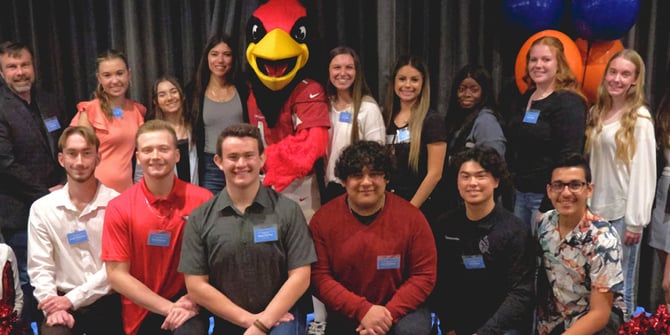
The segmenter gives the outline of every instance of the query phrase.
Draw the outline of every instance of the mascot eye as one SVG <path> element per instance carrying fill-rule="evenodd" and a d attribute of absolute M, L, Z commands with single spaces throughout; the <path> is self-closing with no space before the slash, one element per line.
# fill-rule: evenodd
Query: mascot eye
<path fill-rule="evenodd" d="M 298 19 L 294 25 L 291 31 L 291 35 L 296 41 L 301 42 L 305 42 L 307 38 L 307 33 L 308 29 L 306 23 L 306 18 L 302 18 Z"/>
<path fill-rule="evenodd" d="M 267 33 L 263 25 L 257 17 L 251 17 L 249 21 L 247 30 L 248 36 L 248 40 L 254 43 L 258 43 Z"/>

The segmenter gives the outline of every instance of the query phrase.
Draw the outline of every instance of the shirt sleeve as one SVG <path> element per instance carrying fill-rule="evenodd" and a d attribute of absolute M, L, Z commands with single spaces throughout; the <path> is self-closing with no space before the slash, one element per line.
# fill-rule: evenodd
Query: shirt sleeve
<path fill-rule="evenodd" d="M 591 288 L 600 292 L 608 292 L 623 291 L 623 273 L 620 258 L 622 251 L 619 237 L 616 231 L 612 226 L 608 226 L 608 229 L 594 240 L 594 244 L 591 253 L 589 274 L 591 282 Z"/>
<path fill-rule="evenodd" d="M 123 204 L 122 202 L 127 199 L 122 195 L 110 201 L 106 209 L 104 220 L 102 240 L 102 253 L 101 257 L 102 261 L 113 261 L 126 262 L 130 261 L 130 245 L 131 241 L 129 233 L 130 225 L 130 221 L 123 211 Z"/>
<path fill-rule="evenodd" d="M 205 242 L 201 235 L 202 226 L 205 219 L 202 215 L 204 211 L 202 207 L 191 212 L 187 221 L 184 231 L 181 253 L 178 271 L 190 275 L 209 275 L 210 272 L 207 261 L 207 254 Z"/>
<path fill-rule="evenodd" d="M 638 115 L 634 132 L 635 148 L 635 152 L 633 158 L 630 163 L 630 175 L 624 220 L 626 225 L 626 230 L 636 233 L 641 233 L 642 231 L 650 221 L 651 212 L 656 186 L 656 144 L 654 136 L 654 128 L 648 111 L 645 108 L 644 111 Z"/>
<path fill-rule="evenodd" d="M 529 313 L 533 300 L 533 276 L 535 272 L 534 244 L 532 236 L 529 230 L 522 230 L 508 235 L 510 244 L 505 248 L 509 259 L 509 266 L 506 276 L 508 283 L 509 290 L 506 296 L 496 311 L 481 328 L 477 330 L 477 334 L 483 335 L 490 334 L 499 334 L 515 327 L 523 322 Z"/>
<path fill-rule="evenodd" d="M 506 140 L 497 118 L 490 112 L 486 110 L 482 110 L 475 120 L 472 131 L 472 135 L 477 146 L 494 148 L 504 159 L 506 148 Z"/>
<path fill-rule="evenodd" d="M 312 266 L 311 281 L 315 291 L 315 295 L 328 306 L 334 310 L 350 319 L 361 320 L 373 305 L 365 297 L 360 296 L 349 290 L 333 277 L 330 268 L 331 268 L 325 235 L 322 231 L 321 215 L 318 211 L 310 222 L 309 228 L 312 234 L 317 257 L 317 261 Z"/>
<path fill-rule="evenodd" d="M 41 301 L 50 296 L 57 296 L 56 277 L 56 267 L 53 259 L 54 247 L 49 236 L 45 221 L 35 204 L 31 207 L 28 222 L 28 255 L 27 266 L 31 284 L 34 288 L 34 295 L 37 300 Z"/>
<path fill-rule="evenodd" d="M 365 117 L 360 124 L 363 135 L 363 139 L 371 141 L 375 141 L 383 145 L 386 139 L 386 131 L 382 115 L 379 107 L 374 101 L 366 101 L 364 100 L 361 105 L 361 110 L 365 109 Z"/>
<path fill-rule="evenodd" d="M 416 228 L 415 233 L 411 238 L 410 250 L 407 251 L 407 278 L 397 290 L 393 296 L 385 306 L 392 314 L 394 323 L 409 313 L 419 308 L 427 299 L 432 292 L 437 279 L 437 254 L 434 237 L 429 225 L 423 216 L 418 215 L 416 221 L 409 224 Z"/>
<path fill-rule="evenodd" d="M 91 277 L 87 278 L 87 281 L 71 290 L 65 295 L 71 302 L 75 311 L 81 307 L 90 305 L 107 294 L 112 290 L 107 278 L 106 267 L 103 262 L 101 269 L 94 273 Z"/>
<path fill-rule="evenodd" d="M 314 263 L 317 259 L 313 241 L 311 236 L 303 213 L 299 206 L 293 201 L 286 199 L 284 203 L 291 207 L 287 218 L 289 221 L 287 225 L 286 243 L 287 247 L 287 260 L 288 270 L 292 270 L 300 267 Z"/>
<path fill-rule="evenodd" d="M 324 89 L 318 82 L 306 79 L 296 86 L 296 93 L 292 112 L 297 119 L 296 126 L 296 132 L 314 127 L 319 127 L 330 128 L 329 109 Z"/>

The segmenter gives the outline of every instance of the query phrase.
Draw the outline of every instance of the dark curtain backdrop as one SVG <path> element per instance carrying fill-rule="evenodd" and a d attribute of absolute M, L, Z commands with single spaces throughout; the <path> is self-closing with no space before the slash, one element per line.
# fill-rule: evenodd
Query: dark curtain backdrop
<path fill-rule="evenodd" d="M 153 80 L 164 73 L 173 74 L 185 84 L 193 78 L 201 50 L 208 36 L 218 30 L 240 37 L 236 54 L 242 58 L 244 54 L 246 20 L 259 3 L 255 0 L 0 0 L 0 40 L 19 39 L 34 48 L 39 86 L 59 94 L 67 111 L 66 120 L 74 114 L 76 102 L 90 99 L 95 86 L 95 59 L 98 52 L 108 48 L 116 48 L 126 52 L 133 72 L 131 98 L 150 106 L 150 90 Z M 310 62 L 314 77 L 321 80 L 325 78 L 327 50 L 339 44 L 347 44 L 358 50 L 363 60 L 367 78 L 377 98 L 381 101 L 391 66 L 398 55 L 410 52 L 426 56 L 431 72 L 432 106 L 442 113 L 446 112 L 453 75 L 459 68 L 468 63 L 479 63 L 491 70 L 500 101 L 503 105 L 518 94 L 513 82 L 514 61 L 521 44 L 534 32 L 515 30 L 506 23 L 502 13 L 503 0 L 313 0 L 311 11 L 316 23 L 311 32 L 313 44 Z M 622 38 L 624 46 L 638 50 L 645 60 L 647 68 L 647 99 L 653 110 L 668 85 L 669 70 L 670 26 L 666 15 L 670 12 L 670 0 L 642 0 L 637 24 Z M 640 304 L 656 303 L 654 291 L 660 279 L 650 275 L 654 254 L 647 249 L 643 255 Z M 576 38 L 566 9 L 559 30 Z"/>

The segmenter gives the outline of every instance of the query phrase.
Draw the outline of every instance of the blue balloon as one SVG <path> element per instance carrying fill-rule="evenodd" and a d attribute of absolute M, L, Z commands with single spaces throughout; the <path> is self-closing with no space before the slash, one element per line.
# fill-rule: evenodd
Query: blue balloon
<path fill-rule="evenodd" d="M 509 23 L 513 25 L 529 31 L 532 33 L 549 29 L 557 29 L 560 22 L 564 7 L 564 0 L 504 0 L 504 11 Z"/>
<path fill-rule="evenodd" d="M 571 14 L 573 23 L 579 36 L 590 41 L 607 41 L 617 39 L 623 35 L 635 24 L 639 10 L 640 5 L 639 0 L 571 0 Z"/>

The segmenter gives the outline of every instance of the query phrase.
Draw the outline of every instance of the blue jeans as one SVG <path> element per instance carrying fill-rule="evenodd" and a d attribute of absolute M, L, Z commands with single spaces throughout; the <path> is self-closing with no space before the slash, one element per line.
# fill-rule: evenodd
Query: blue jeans
<path fill-rule="evenodd" d="M 622 260 L 622 269 L 624 277 L 624 282 L 623 295 L 627 310 L 624 318 L 627 323 L 631 318 L 631 313 L 635 310 L 636 304 L 637 287 L 636 283 L 639 264 L 640 243 L 632 245 L 624 245 L 623 242 L 625 235 L 625 228 L 624 218 L 622 218 L 610 221 L 610 222 L 617 231 L 620 238 L 622 249 L 621 262 Z"/>
<path fill-rule="evenodd" d="M 537 223 L 535 218 L 545 194 L 528 192 L 522 192 L 515 190 L 514 214 L 525 222 L 530 224 L 532 235 L 537 236 Z"/>
<path fill-rule="evenodd" d="M 294 320 L 290 322 L 284 322 L 277 326 L 271 328 L 269 335 L 302 335 L 305 331 L 306 316 L 295 307 L 288 311 L 294 316 Z M 215 316 L 214 320 L 215 324 L 213 334 L 216 335 L 241 335 L 247 330 L 237 326 Z"/>
<path fill-rule="evenodd" d="M 207 189 L 215 195 L 216 195 L 224 188 L 226 183 L 224 174 L 218 167 L 214 162 L 214 154 L 204 153 L 202 159 L 200 163 L 204 165 L 203 174 L 200 178 L 200 186 L 201 186 Z"/>
<path fill-rule="evenodd" d="M 431 314 L 428 308 L 424 306 L 414 311 L 409 313 L 400 319 L 385 335 L 427 335 L 431 334 L 432 328 L 432 319 Z M 330 315 L 336 313 L 329 313 L 329 317 L 326 329 L 326 335 L 355 335 L 359 334 L 355 330 L 359 323 L 349 319 L 341 315 Z"/>

